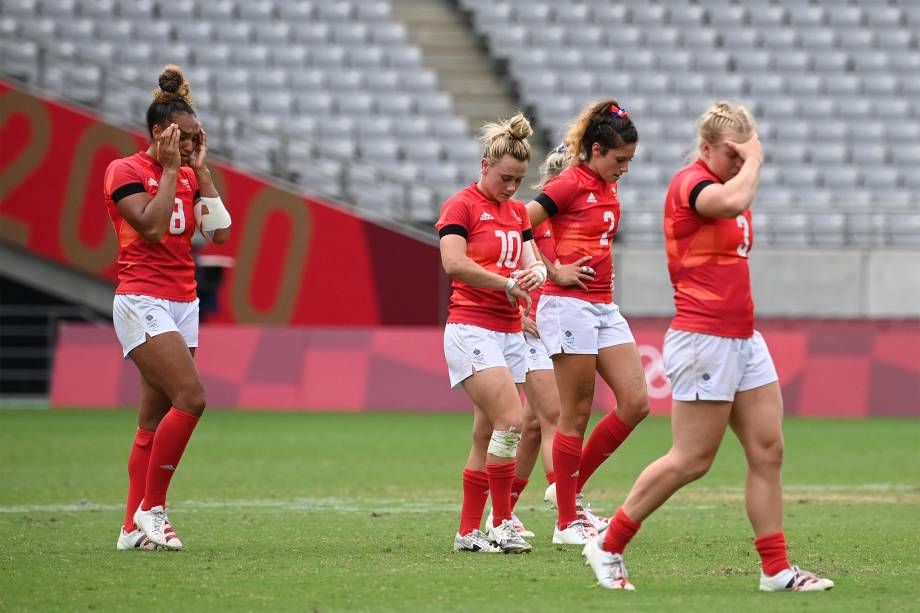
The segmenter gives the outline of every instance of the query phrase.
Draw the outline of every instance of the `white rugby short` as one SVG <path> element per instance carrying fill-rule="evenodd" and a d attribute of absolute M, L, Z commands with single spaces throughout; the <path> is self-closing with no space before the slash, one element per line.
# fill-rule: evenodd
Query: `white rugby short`
<path fill-rule="evenodd" d="M 524 335 L 526 344 L 527 360 L 527 372 L 543 370 L 553 370 L 553 363 L 541 339 L 525 332 Z"/>
<path fill-rule="evenodd" d="M 572 297 L 562 296 L 552 296 L 544 294 L 540 299 L 537 311 L 537 326 L 547 352 L 551 356 L 561 353 L 574 354 L 597 354 L 600 349 L 622 344 L 635 342 L 628 324 L 615 303 L 595 303 Z"/>
<path fill-rule="evenodd" d="M 508 368 L 515 383 L 524 383 L 526 375 L 525 344 L 522 332 L 498 332 L 467 324 L 449 323 L 445 326 L 444 343 L 445 356 L 450 376 L 451 387 L 455 387 L 478 371 L 496 367 Z"/>
<path fill-rule="evenodd" d="M 184 302 L 173 301 L 142 295 L 127 295 L 117 294 L 114 299 L 113 310 L 113 321 L 117 337 L 123 347 L 123 355 L 126 359 L 131 350 L 146 342 L 146 335 L 153 337 L 166 332 L 180 332 L 189 348 L 198 347 L 199 319 L 199 300 Z"/>
<path fill-rule="evenodd" d="M 673 329 L 669 329 L 664 337 L 663 360 L 666 372 L 671 384 L 673 399 L 684 401 L 704 400 L 721 401 L 733 401 L 736 393 L 756 388 L 779 380 L 767 346 L 761 334 L 755 331 L 753 336 L 745 339 L 724 337 Z"/>

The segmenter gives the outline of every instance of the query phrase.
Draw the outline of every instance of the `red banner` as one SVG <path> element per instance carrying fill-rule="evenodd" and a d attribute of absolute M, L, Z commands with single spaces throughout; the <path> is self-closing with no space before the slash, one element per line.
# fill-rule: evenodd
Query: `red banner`
<path fill-rule="evenodd" d="M 389 410 L 445 411 L 470 409 L 470 401 L 462 390 L 450 390 L 443 354 L 443 329 L 431 327 L 351 328 L 269 328 L 205 325 L 201 330 L 197 362 L 211 407 L 252 409 L 368 411 Z M 780 377 L 787 414 L 817 416 L 920 415 L 920 322 L 812 321 L 771 321 L 762 322 L 759 327 L 769 346 Z M 131 406 L 137 403 L 138 386 L 136 368 L 123 358 L 111 327 L 65 324 L 60 331 L 51 392 L 53 407 Z M 643 359 L 653 413 L 666 415 L 670 407 L 670 388 L 661 365 L 661 345 L 668 321 L 648 319 L 630 322 Z M 615 397 L 600 379 L 595 394 L 595 410 L 608 410 L 615 405 Z"/>
<path fill-rule="evenodd" d="M 220 163 L 210 164 L 217 186 L 233 216 L 234 230 L 229 244 L 209 247 L 206 254 L 232 256 L 238 264 L 227 272 L 218 297 L 220 309 L 213 321 L 228 323 L 337 325 L 437 325 L 441 319 L 441 292 L 417 290 L 441 287 L 443 279 L 437 247 L 380 226 L 328 204 L 288 192 Z M 103 202 L 103 174 L 109 162 L 147 147 L 146 136 L 112 126 L 69 107 L 22 92 L 0 80 L 0 220 L 0 238 L 49 259 L 115 282 L 117 242 Z"/>

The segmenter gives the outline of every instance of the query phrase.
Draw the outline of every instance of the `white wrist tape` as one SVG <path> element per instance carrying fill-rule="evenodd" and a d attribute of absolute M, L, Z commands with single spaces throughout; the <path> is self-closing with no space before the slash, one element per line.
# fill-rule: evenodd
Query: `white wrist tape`
<path fill-rule="evenodd" d="M 500 431 L 494 430 L 488 447 L 488 453 L 498 457 L 514 458 L 516 455 L 517 448 L 521 438 L 521 434 L 513 431 Z"/>
<path fill-rule="evenodd" d="M 515 278 L 513 277 L 508 277 L 508 278 L 505 285 L 505 292 L 509 292 L 513 289 L 517 282 Z"/>
<path fill-rule="evenodd" d="M 541 285 L 546 281 L 547 277 L 547 270 L 545 265 L 542 261 L 530 267 L 530 270 L 535 272 L 539 276 L 539 281 Z"/>
<path fill-rule="evenodd" d="M 195 208 L 196 220 L 203 233 L 221 229 L 229 228 L 231 224 L 231 218 L 229 213 L 224 206 L 219 196 L 217 197 L 201 197 Z"/>

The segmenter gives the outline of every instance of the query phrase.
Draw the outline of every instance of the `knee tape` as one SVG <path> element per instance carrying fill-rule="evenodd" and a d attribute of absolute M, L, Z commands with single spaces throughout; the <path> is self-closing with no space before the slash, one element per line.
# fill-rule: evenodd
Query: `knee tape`
<path fill-rule="evenodd" d="M 521 438 L 521 434 L 513 431 L 499 431 L 495 430 L 492 434 L 490 442 L 488 446 L 488 453 L 498 457 L 514 458 L 516 455 L 517 448 Z"/>

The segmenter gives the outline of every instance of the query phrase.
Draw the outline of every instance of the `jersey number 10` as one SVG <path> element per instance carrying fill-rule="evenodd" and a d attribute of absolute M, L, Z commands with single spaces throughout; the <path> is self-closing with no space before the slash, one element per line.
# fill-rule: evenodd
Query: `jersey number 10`
<path fill-rule="evenodd" d="M 501 239 L 501 252 L 497 262 L 497 266 L 502 266 L 513 269 L 516 268 L 519 257 L 520 258 L 522 250 L 522 237 L 520 233 L 513 230 L 508 232 L 507 235 L 501 230 L 495 230 L 495 235 Z"/>

